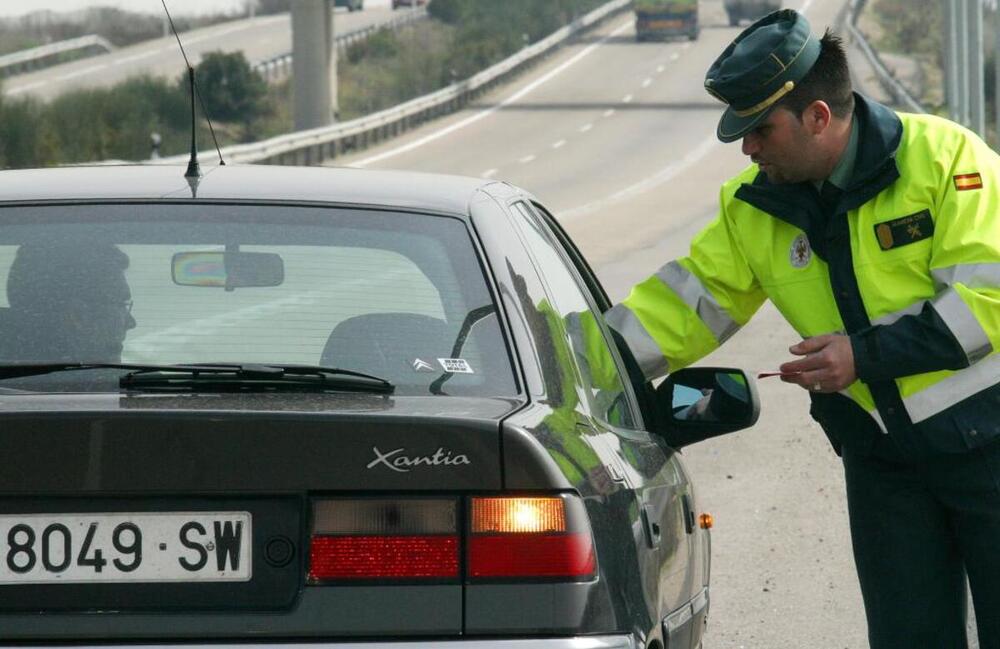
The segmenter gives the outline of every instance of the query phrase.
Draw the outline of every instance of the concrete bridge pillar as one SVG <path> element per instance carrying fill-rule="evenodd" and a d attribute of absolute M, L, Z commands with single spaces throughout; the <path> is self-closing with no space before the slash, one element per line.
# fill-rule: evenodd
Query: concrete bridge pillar
<path fill-rule="evenodd" d="M 334 14 L 331 0 L 296 0 L 291 3 L 293 50 L 294 121 L 296 130 L 315 128 L 331 124 L 337 111 L 336 50 L 334 39 Z"/>

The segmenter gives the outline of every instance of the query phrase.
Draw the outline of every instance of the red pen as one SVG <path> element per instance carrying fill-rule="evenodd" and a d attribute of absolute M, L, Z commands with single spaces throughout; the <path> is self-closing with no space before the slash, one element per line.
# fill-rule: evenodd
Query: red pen
<path fill-rule="evenodd" d="M 757 373 L 757 378 L 760 379 L 776 376 L 788 377 L 800 375 L 803 372 L 799 371 L 792 372 L 770 371 L 765 371 Z"/>

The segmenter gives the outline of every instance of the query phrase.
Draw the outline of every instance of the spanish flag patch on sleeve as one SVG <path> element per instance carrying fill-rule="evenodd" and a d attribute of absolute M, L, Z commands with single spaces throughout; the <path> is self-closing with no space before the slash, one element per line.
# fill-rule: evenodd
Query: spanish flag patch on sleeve
<path fill-rule="evenodd" d="M 956 190 L 960 191 L 977 190 L 983 188 L 983 181 L 980 173 L 971 173 L 967 174 L 955 175 L 953 178 Z"/>

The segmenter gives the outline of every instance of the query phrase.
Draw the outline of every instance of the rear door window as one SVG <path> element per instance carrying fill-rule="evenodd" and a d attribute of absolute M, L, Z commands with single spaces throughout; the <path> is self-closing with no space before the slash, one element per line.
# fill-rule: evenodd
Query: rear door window
<path fill-rule="evenodd" d="M 515 220 L 523 234 L 547 287 L 550 299 L 565 322 L 585 312 L 591 312 L 598 322 L 602 322 L 602 317 L 586 294 L 581 280 L 571 268 L 559 244 L 540 219 L 526 203 L 519 201 L 512 206 Z M 591 410 L 600 419 L 614 426 L 630 429 L 639 429 L 641 425 L 635 400 L 618 373 L 602 384 L 590 375 L 585 350 L 581 348 L 581 342 L 564 332 L 569 338 L 575 354 L 579 360 L 576 364 L 588 389 Z M 608 354 L 614 356 L 609 348 Z"/>

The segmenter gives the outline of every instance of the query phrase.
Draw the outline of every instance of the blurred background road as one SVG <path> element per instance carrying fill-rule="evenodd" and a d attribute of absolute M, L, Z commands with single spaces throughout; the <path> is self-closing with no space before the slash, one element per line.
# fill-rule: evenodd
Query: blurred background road
<path fill-rule="evenodd" d="M 135 75 L 146 74 L 175 78 L 183 72 L 183 62 L 173 35 L 122 48 L 110 53 L 83 59 L 12 77 L 4 81 L 4 94 L 11 97 L 29 95 L 48 100 L 76 88 L 111 86 Z M 290 16 L 284 13 L 227 22 L 186 32 L 182 36 L 184 46 L 193 64 L 209 51 L 242 52 L 250 62 L 263 61 L 292 51 Z M 390 0 L 368 0 L 363 11 L 349 12 L 345 9 L 338 9 L 335 15 L 335 26 L 338 33 L 344 34 L 373 25 L 386 22 L 399 14 L 391 9 Z M 155 9 L 161 7 L 158 0 L 131 1 L 126 6 L 134 10 L 147 4 Z"/>

